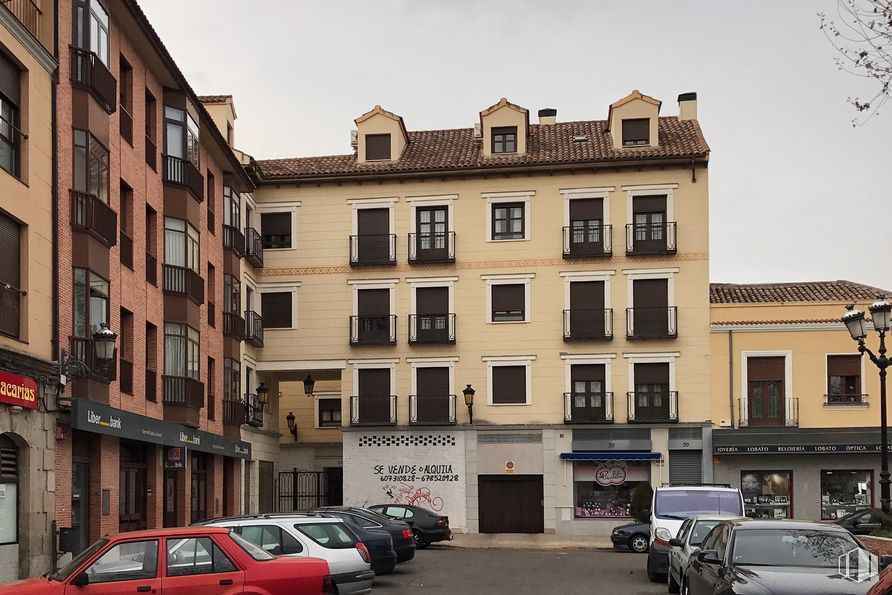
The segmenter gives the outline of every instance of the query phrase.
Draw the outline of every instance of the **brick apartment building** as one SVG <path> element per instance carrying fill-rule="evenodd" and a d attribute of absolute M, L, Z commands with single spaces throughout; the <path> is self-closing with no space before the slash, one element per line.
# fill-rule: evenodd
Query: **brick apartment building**
<path fill-rule="evenodd" d="M 61 369 L 70 376 L 65 395 L 71 398 L 70 413 L 60 415 L 56 432 L 56 521 L 78 550 L 101 535 L 122 530 L 179 525 L 240 510 L 241 459 L 250 457 L 250 445 L 223 433 L 224 365 L 239 358 L 241 337 L 223 331 L 224 275 L 238 270 L 240 256 L 224 248 L 223 197 L 252 189 L 239 161 L 139 8 L 134 1 L 63 0 L 59 4 L 58 48 L 61 67 L 57 92 L 58 200 L 58 336 L 64 351 Z M 115 357 L 109 363 L 98 358 L 93 336 L 107 327 L 117 334 Z"/>

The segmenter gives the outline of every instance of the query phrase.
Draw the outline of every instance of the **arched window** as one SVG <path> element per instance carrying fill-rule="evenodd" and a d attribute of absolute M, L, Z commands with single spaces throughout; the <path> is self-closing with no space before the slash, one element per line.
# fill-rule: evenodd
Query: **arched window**
<path fill-rule="evenodd" d="M 0 435 L 0 545 L 18 542 L 18 525 L 17 492 L 19 477 L 19 470 L 18 449 L 14 442 L 6 435 Z"/>

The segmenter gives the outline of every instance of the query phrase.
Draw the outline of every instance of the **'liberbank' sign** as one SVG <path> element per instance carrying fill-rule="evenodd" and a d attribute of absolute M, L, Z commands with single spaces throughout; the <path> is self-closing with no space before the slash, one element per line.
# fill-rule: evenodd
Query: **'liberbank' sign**
<path fill-rule="evenodd" d="M 168 446 L 185 446 L 191 450 L 250 460 L 251 452 L 250 443 L 233 440 L 225 437 L 113 408 L 108 406 L 79 399 L 75 399 L 72 404 L 71 413 L 71 426 L 75 429 Z"/>

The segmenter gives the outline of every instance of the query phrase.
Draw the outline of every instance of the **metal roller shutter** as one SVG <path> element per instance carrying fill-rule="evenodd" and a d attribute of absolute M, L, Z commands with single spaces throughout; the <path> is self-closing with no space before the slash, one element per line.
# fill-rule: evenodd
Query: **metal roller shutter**
<path fill-rule="evenodd" d="M 672 450 L 669 454 L 669 480 L 671 484 L 698 484 L 702 482 L 702 451 L 690 450 Z"/>

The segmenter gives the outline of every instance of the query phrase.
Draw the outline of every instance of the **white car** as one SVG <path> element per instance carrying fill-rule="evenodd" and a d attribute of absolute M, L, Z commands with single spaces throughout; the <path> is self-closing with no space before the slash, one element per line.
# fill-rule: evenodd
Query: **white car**
<path fill-rule="evenodd" d="M 227 527 L 271 554 L 315 557 L 325 560 L 329 565 L 333 582 L 339 595 L 365 595 L 370 593 L 375 574 L 371 569 L 368 549 L 346 526 L 342 520 L 312 515 L 290 514 L 263 514 L 215 519 L 197 524 Z"/>
<path fill-rule="evenodd" d="M 685 574 L 690 560 L 700 549 L 700 545 L 711 529 L 723 520 L 739 518 L 731 515 L 694 515 L 683 522 L 676 536 L 670 540 L 668 583 L 668 591 L 673 594 L 679 593 L 682 588 Z"/>

